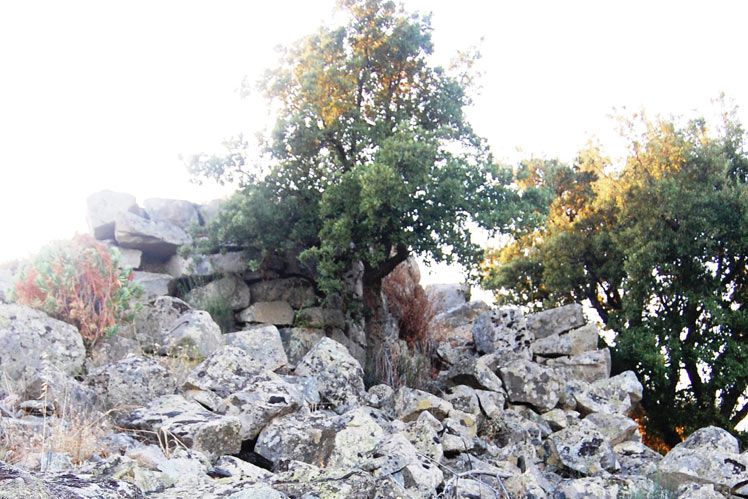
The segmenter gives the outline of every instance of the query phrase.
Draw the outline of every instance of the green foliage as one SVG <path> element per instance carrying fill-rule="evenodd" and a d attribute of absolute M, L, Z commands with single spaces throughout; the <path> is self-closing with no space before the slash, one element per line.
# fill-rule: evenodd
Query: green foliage
<path fill-rule="evenodd" d="M 341 291 L 343 273 L 351 262 L 363 261 L 365 285 L 377 288 L 382 278 L 413 252 L 431 259 L 474 264 L 480 260 L 480 249 L 472 242 L 468 224 L 469 220 L 494 230 L 511 224 L 511 202 L 520 202 L 516 192 L 506 188 L 512 174 L 493 165 L 487 147 L 466 121 L 463 109 L 470 104 L 462 75 L 453 75 L 429 62 L 432 48 L 430 19 L 407 13 L 393 2 L 378 0 L 346 0 L 340 3 L 347 23 L 339 28 L 323 28 L 282 52 L 279 67 L 267 73 L 258 87 L 277 109 L 277 123 L 264 142 L 269 167 L 263 172 L 250 171 L 243 138 L 230 142 L 228 154 L 222 157 L 195 156 L 189 165 L 194 174 L 240 182 L 242 187 L 204 235 L 202 249 L 244 248 L 260 263 L 272 253 L 283 255 L 305 249 L 302 260 L 319 274 L 319 287 L 326 293 Z"/>
<path fill-rule="evenodd" d="M 114 334 L 121 325 L 131 323 L 140 305 L 135 299 L 143 293 L 142 287 L 131 281 L 131 269 L 118 269 L 119 252 L 111 250 L 91 237 L 79 235 L 70 241 L 61 241 L 47 246 L 27 265 L 21 269 L 14 291 L 14 299 L 19 303 L 39 309 L 51 316 L 69 323 L 78 328 L 87 347 L 91 347 L 104 335 Z"/>
<path fill-rule="evenodd" d="M 589 300 L 609 328 L 618 331 L 613 352 L 613 371 L 634 370 L 645 386 L 644 404 L 646 432 L 663 438 L 670 446 L 698 427 L 714 424 L 732 430 L 748 413 L 744 397 L 748 383 L 748 272 L 748 190 L 746 186 L 748 160 L 743 149 L 744 133 L 739 123 L 726 112 L 723 127 L 710 131 L 702 119 L 680 126 L 665 120 L 626 123 L 630 137 L 630 153 L 622 168 L 615 172 L 595 147 L 584 151 L 573 166 L 539 162 L 527 165 L 526 182 L 549 194 L 545 222 L 532 232 L 520 234 L 502 250 L 490 252 L 485 263 L 485 284 L 495 289 L 501 300 L 521 302 L 537 307 Z"/>

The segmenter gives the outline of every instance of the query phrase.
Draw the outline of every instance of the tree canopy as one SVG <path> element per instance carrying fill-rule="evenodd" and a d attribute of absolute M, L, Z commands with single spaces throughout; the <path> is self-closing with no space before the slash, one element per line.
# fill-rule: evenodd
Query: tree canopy
<path fill-rule="evenodd" d="M 531 231 L 518 233 L 509 245 L 489 253 L 485 265 L 485 283 L 496 290 L 500 300 L 523 303 L 534 307 L 589 300 L 607 326 L 617 332 L 612 360 L 615 372 L 633 369 L 645 386 L 644 406 L 647 431 L 673 446 L 683 434 L 712 423 L 732 430 L 748 413 L 748 402 L 745 397 L 748 384 L 748 271 L 748 191 L 746 187 L 748 159 L 743 148 L 745 131 L 729 112 L 713 131 L 702 118 L 680 125 L 669 119 L 628 121 L 630 149 L 623 168 L 615 169 L 596 146 L 584 150 L 572 165 L 536 160 L 523 163 L 518 171 L 521 185 L 542 189 L 548 201 L 544 210 L 545 222 Z"/>
<path fill-rule="evenodd" d="M 241 180 L 241 189 L 213 227 L 211 245 L 246 247 L 260 254 L 292 248 L 307 248 L 303 259 L 318 271 L 320 287 L 327 293 L 341 290 L 341 276 L 350 262 L 364 262 L 364 282 L 375 288 L 394 267 L 413 253 L 438 261 L 458 261 L 469 266 L 480 262 L 481 250 L 471 241 L 470 220 L 494 230 L 510 223 L 509 200 L 519 201 L 507 185 L 511 172 L 498 170 L 483 140 L 471 128 L 464 113 L 469 103 L 465 73 L 452 73 L 431 63 L 432 48 L 430 18 L 408 13 L 393 2 L 378 0 L 345 0 L 340 5 L 347 22 L 342 27 L 324 27 L 283 51 L 278 68 L 268 71 L 258 86 L 275 108 L 277 121 L 264 141 L 268 168 L 263 175 L 253 174 L 247 165 L 243 138 L 229 143 L 229 153 L 221 157 L 195 156 L 190 166 L 196 174 Z"/>

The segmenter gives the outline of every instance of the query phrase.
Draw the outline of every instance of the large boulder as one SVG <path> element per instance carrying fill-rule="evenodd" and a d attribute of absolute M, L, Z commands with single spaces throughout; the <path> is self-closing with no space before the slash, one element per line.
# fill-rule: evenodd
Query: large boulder
<path fill-rule="evenodd" d="M 329 338 L 323 338 L 303 358 L 296 367 L 295 373 L 302 376 L 313 376 L 317 378 L 321 397 L 335 407 L 347 405 L 357 405 L 365 392 L 363 377 L 363 371 L 358 361 L 350 355 L 345 347 L 339 343 Z"/>
<path fill-rule="evenodd" d="M 131 212 L 136 213 L 138 210 L 135 197 L 129 194 L 121 193 L 106 190 L 91 195 L 86 199 L 87 209 L 87 220 L 90 232 L 97 240 L 113 239 L 115 231 L 115 218 L 122 213 Z"/>
<path fill-rule="evenodd" d="M 248 329 L 224 335 L 226 344 L 240 348 L 249 356 L 253 365 L 257 366 L 258 369 L 273 371 L 288 364 L 289 361 L 286 355 L 280 333 L 276 327 L 272 325 L 266 325 L 252 327 Z"/>
<path fill-rule="evenodd" d="M 161 296 L 156 298 L 151 302 L 143 306 L 141 310 L 137 313 L 135 320 L 136 336 L 142 347 L 147 351 L 158 351 L 165 343 L 165 336 L 171 325 L 180 317 L 192 309 L 187 303 L 180 299 L 168 296 Z"/>
<path fill-rule="evenodd" d="M 536 340 L 531 347 L 532 351 L 535 355 L 550 356 L 566 355 L 568 356 L 580 354 L 591 351 L 596 350 L 599 337 L 599 331 L 597 325 L 591 323 L 564 333 L 558 333 Z"/>
<path fill-rule="evenodd" d="M 151 301 L 161 296 L 169 295 L 172 289 L 173 280 L 171 276 L 167 274 L 153 272 L 139 271 L 132 272 L 133 281 L 141 285 L 144 289 L 144 293 L 141 300 L 145 302 Z"/>
<path fill-rule="evenodd" d="M 218 415 L 203 408 L 200 404 L 190 401 L 179 395 L 166 395 L 151 401 L 147 407 L 134 410 L 126 418 L 124 423 L 127 427 L 152 432 L 163 439 L 176 437 L 183 444 L 204 454 L 210 458 L 216 458 L 220 456 L 237 454 L 241 449 L 241 422 L 235 417 Z"/>
<path fill-rule="evenodd" d="M 540 411 L 545 412 L 555 408 L 560 399 L 563 386 L 554 370 L 529 361 L 520 359 L 501 368 L 500 373 L 510 401 L 514 403 L 528 403 Z"/>
<path fill-rule="evenodd" d="M 617 462 L 615 453 L 609 441 L 601 431 L 593 424 L 583 419 L 580 423 L 554 433 L 544 442 L 543 449 L 547 463 L 580 473 L 587 476 L 604 471 L 613 472 L 617 470 L 619 466 Z"/>
<path fill-rule="evenodd" d="M 519 309 L 507 307 L 484 313 L 475 320 L 472 330 L 475 349 L 482 353 L 503 353 L 520 355 L 527 358 L 531 358 L 530 347 L 535 338 L 531 331 L 526 328 L 523 315 Z"/>
<path fill-rule="evenodd" d="M 141 406 L 148 404 L 151 400 L 160 396 L 173 393 L 176 387 L 172 374 L 164 367 L 156 361 L 140 357 L 132 356 L 115 363 L 97 369 L 89 374 L 86 378 L 86 383 L 94 388 L 103 402 L 106 409 L 119 408 L 132 405 Z"/>
<path fill-rule="evenodd" d="M 544 338 L 556 334 L 560 334 L 575 328 L 579 328 L 585 325 L 585 321 L 583 313 L 582 306 L 577 303 L 568 305 L 531 314 L 526 317 L 526 324 L 528 329 L 533 332 L 536 338 Z"/>
<path fill-rule="evenodd" d="M 336 423 L 338 416 L 329 411 L 319 411 L 311 412 L 305 408 L 296 412 L 275 418 L 266 426 L 262 430 L 258 436 L 254 450 L 258 454 L 273 463 L 288 460 L 293 460 L 325 466 L 330 462 L 330 458 L 335 447 Z"/>
<path fill-rule="evenodd" d="M 433 284 L 425 286 L 424 290 L 434 313 L 437 316 L 443 313 L 464 305 L 468 302 L 470 295 L 470 288 L 468 284 Z"/>
<path fill-rule="evenodd" d="M 81 336 L 75 327 L 61 321 L 51 318 L 42 312 L 22 305 L 0 303 L 0 357 L 0 372 L 4 381 L 13 391 L 23 392 L 30 379 L 41 367 L 44 362 L 67 375 L 77 375 L 82 371 L 85 357 L 85 350 Z"/>
<path fill-rule="evenodd" d="M 197 308 L 206 308 L 213 304 L 219 304 L 224 305 L 234 310 L 238 310 L 248 307 L 250 302 L 250 290 L 243 280 L 235 275 L 227 275 L 227 276 L 211 282 L 203 286 L 196 287 L 190 290 L 185 297 L 185 300 Z"/>
<path fill-rule="evenodd" d="M 289 363 L 294 365 L 300 361 L 314 346 L 318 342 L 325 337 L 324 331 L 319 329 L 294 327 L 296 328 L 281 328 L 279 331 L 282 343 Z"/>
<path fill-rule="evenodd" d="M 566 379 L 579 380 L 590 383 L 597 381 L 604 380 L 610 377 L 611 367 L 611 355 L 608 348 L 591 351 L 569 356 L 562 356 L 548 359 L 538 358 L 537 362 L 552 368 L 559 373 L 560 379 Z"/>
<path fill-rule="evenodd" d="M 115 239 L 121 247 L 139 249 L 146 254 L 155 258 L 166 259 L 175 254 L 180 246 L 191 243 L 191 237 L 181 228 L 169 223 L 150 220 L 131 213 L 120 213 L 115 219 Z"/>
<path fill-rule="evenodd" d="M 244 323 L 257 324 L 292 325 L 295 318 L 295 313 L 289 304 L 284 301 L 274 301 L 270 302 L 258 302 L 254 303 L 249 307 L 241 311 L 238 315 L 237 320 Z"/>
<path fill-rule="evenodd" d="M 314 286 L 307 280 L 302 278 L 292 277 L 281 279 L 267 280 L 256 282 L 250 285 L 250 290 L 254 301 L 267 302 L 283 301 L 289 304 L 293 309 L 299 309 L 315 305 L 320 301 L 314 291 Z"/>
<path fill-rule="evenodd" d="M 574 393 L 573 395 L 579 411 L 585 415 L 590 413 L 597 412 L 612 414 L 628 415 L 633 408 L 642 398 L 643 387 L 632 371 L 627 371 L 611 378 L 597 381 Z"/>
<path fill-rule="evenodd" d="M 173 356 L 186 356 L 192 359 L 203 359 L 223 345 L 225 341 L 219 326 L 212 319 L 208 312 L 196 310 L 190 310 L 175 320 L 163 334 L 163 344 L 160 350 L 162 354 Z"/>
<path fill-rule="evenodd" d="M 726 495 L 733 486 L 748 479 L 748 456 L 739 453 L 739 445 L 737 439 L 724 429 L 712 426 L 697 430 L 682 442 L 674 447 L 670 451 L 659 464 L 658 472 L 667 485 L 674 488 L 693 483 L 702 484 L 711 484 L 720 492 Z M 743 487 L 744 492 L 748 487 Z"/>
<path fill-rule="evenodd" d="M 435 330 L 447 338 L 454 339 L 472 340 L 472 332 L 473 322 L 482 314 L 490 311 L 491 309 L 488 304 L 480 300 L 475 300 L 438 314 L 432 319 L 432 323 Z"/>
<path fill-rule="evenodd" d="M 193 225 L 199 225 L 200 219 L 196 206 L 192 203 L 188 201 L 182 200 L 155 198 L 144 200 L 144 206 L 151 220 L 170 223 L 183 229 L 188 229 Z"/>
<path fill-rule="evenodd" d="M 5 499 L 27 498 L 33 499 L 142 499 L 146 497 L 136 485 L 104 475 L 92 475 L 66 472 L 52 473 L 32 473 L 8 465 L 0 461 L 0 498 Z"/>
<path fill-rule="evenodd" d="M 188 373 L 182 389 L 186 392 L 190 393 L 195 390 L 214 393 L 220 399 L 227 397 L 231 394 L 245 389 L 251 384 L 253 377 L 263 370 L 262 364 L 255 361 L 249 353 L 235 346 L 226 345 L 219 348 Z M 218 404 L 209 402 L 205 399 L 200 402 L 214 410 L 218 409 Z"/>

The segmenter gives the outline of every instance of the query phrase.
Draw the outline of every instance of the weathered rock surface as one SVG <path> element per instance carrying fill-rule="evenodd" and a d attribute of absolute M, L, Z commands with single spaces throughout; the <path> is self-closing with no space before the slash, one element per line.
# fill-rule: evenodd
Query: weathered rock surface
<path fill-rule="evenodd" d="M 303 376 L 313 376 L 317 378 L 321 397 L 335 407 L 351 405 L 357 405 L 361 399 L 365 391 L 363 379 L 363 371 L 358 361 L 352 357 L 344 346 L 328 338 L 323 338 L 304 357 L 298 364 L 295 370 L 296 374 Z"/>
<path fill-rule="evenodd" d="M 425 287 L 424 290 L 435 315 L 436 316 L 443 313 L 464 305 L 468 302 L 470 294 L 470 287 L 466 284 L 432 284 Z"/>
<path fill-rule="evenodd" d="M 147 405 L 154 398 L 173 393 L 176 387 L 172 374 L 158 362 L 141 357 L 132 356 L 115 363 L 104 366 L 90 373 L 86 378 L 86 383 L 95 389 L 106 409 L 119 408 L 132 405 L 139 406 Z"/>
<path fill-rule="evenodd" d="M 279 331 L 284 350 L 290 364 L 294 365 L 300 361 L 316 343 L 326 336 L 323 330 L 308 328 L 297 328 L 281 328 Z"/>
<path fill-rule="evenodd" d="M 115 230 L 114 237 L 119 245 L 126 248 L 138 249 L 151 256 L 166 259 L 175 253 L 180 246 L 191 243 L 191 237 L 181 228 L 169 223 L 150 220 L 128 212 L 118 214 L 115 220 Z"/>
<path fill-rule="evenodd" d="M 169 294 L 172 288 L 173 280 L 171 276 L 166 274 L 142 271 L 133 271 L 133 281 L 141 285 L 144 289 L 144 293 L 141 299 L 146 302 Z"/>
<path fill-rule="evenodd" d="M 476 350 L 483 353 L 513 353 L 531 358 L 530 346 L 536 337 L 524 325 L 524 318 L 520 310 L 515 308 L 501 308 L 481 315 L 476 319 L 472 329 L 474 342 Z"/>
<path fill-rule="evenodd" d="M 183 444 L 204 454 L 209 457 L 216 457 L 224 455 L 237 454 L 241 448 L 241 442 L 240 433 L 243 425 L 237 418 L 229 416 L 222 416 L 207 410 L 197 403 L 189 401 L 179 395 L 166 395 L 153 400 L 147 407 L 132 411 L 128 417 L 125 424 L 132 428 L 154 432 L 161 435 L 165 439 L 175 437 Z"/>
<path fill-rule="evenodd" d="M 156 198 L 151 198 L 144 201 L 144 206 L 151 220 L 159 222 L 166 222 L 184 229 L 189 229 L 191 225 L 199 225 L 200 219 L 196 206 L 188 201 L 183 200 Z"/>
<path fill-rule="evenodd" d="M 334 327 L 341 328 L 345 327 L 345 317 L 342 311 L 339 309 L 316 307 L 309 307 L 300 310 L 296 318 L 296 324 L 304 327 L 313 328 L 318 328 L 323 329 L 327 327 Z"/>
<path fill-rule="evenodd" d="M 238 310 L 248 307 L 250 302 L 250 293 L 249 288 L 242 279 L 234 275 L 229 275 L 211 282 L 205 285 L 194 288 L 189 291 L 185 297 L 185 301 L 192 304 L 194 307 L 203 309 L 211 304 L 216 303 L 225 304 L 233 310 Z"/>
<path fill-rule="evenodd" d="M 192 359 L 203 359 L 223 345 L 225 341 L 219 327 L 206 311 L 190 310 L 171 323 L 163 334 L 163 344 L 160 349 L 162 353 L 173 356 L 184 355 Z"/>
<path fill-rule="evenodd" d="M 51 318 L 42 312 L 18 304 L 0 304 L 0 358 L 0 373 L 2 373 L 3 382 L 7 382 L 14 391 L 23 392 L 29 380 L 44 362 L 65 374 L 76 375 L 80 373 L 83 367 L 85 351 L 81 336 L 75 327 L 61 321 Z"/>
<path fill-rule="evenodd" d="M 15 499 L 19 498 L 38 499 L 143 499 L 146 497 L 137 486 L 108 476 L 64 473 L 33 474 L 6 464 L 0 461 L 0 499 Z"/>
<path fill-rule="evenodd" d="M 259 434 L 254 450 L 258 454 L 273 463 L 277 463 L 283 460 L 295 460 L 325 466 L 329 461 L 335 445 L 335 436 L 337 432 L 335 423 L 338 416 L 329 411 L 319 411 L 311 412 L 306 409 L 273 419 Z"/>
<path fill-rule="evenodd" d="M 569 469 L 585 475 L 590 475 L 603 471 L 614 472 L 619 468 L 614 451 L 605 435 L 592 423 L 583 420 L 578 424 L 551 434 L 544 444 L 544 450 L 547 454 L 546 460 L 551 464 Z"/>
<path fill-rule="evenodd" d="M 528 329 L 533 332 L 536 338 L 544 338 L 556 334 L 560 334 L 575 328 L 579 328 L 585 325 L 585 321 L 581 305 L 577 304 L 568 305 L 531 314 L 526 317 L 526 324 Z"/>
<path fill-rule="evenodd" d="M 187 303 L 180 299 L 168 296 L 160 296 L 144 306 L 136 316 L 135 321 L 136 334 L 138 340 L 145 351 L 158 351 L 165 343 L 165 336 L 171 325 L 180 317 L 192 309 Z"/>
<path fill-rule="evenodd" d="M 242 275 L 247 269 L 248 265 L 246 255 L 242 252 L 229 252 L 209 255 L 198 255 L 190 257 L 183 257 L 179 255 L 173 255 L 164 265 L 164 271 L 176 278 L 180 278 L 190 276 L 206 276 L 226 274 L 231 274 Z"/>
<path fill-rule="evenodd" d="M 121 193 L 106 190 L 91 195 L 86 199 L 87 209 L 87 222 L 92 235 L 98 240 L 113 239 L 115 231 L 115 219 L 119 214 L 127 212 L 136 212 L 138 210 L 135 197 L 129 194 Z"/>
<path fill-rule="evenodd" d="M 227 345 L 234 346 L 243 350 L 249 357 L 252 363 L 260 369 L 274 371 L 279 368 L 288 364 L 288 359 L 286 355 L 280 333 L 276 327 L 272 325 L 256 326 L 237 332 L 225 334 L 224 337 Z"/>
<path fill-rule="evenodd" d="M 294 324 L 295 315 L 294 311 L 288 303 L 284 301 L 273 301 L 271 302 L 257 302 L 240 312 L 237 318 L 239 322 L 254 324 L 258 323 L 265 324 L 284 325 L 288 326 Z"/>
<path fill-rule="evenodd" d="M 500 369 L 501 377 L 507 392 L 510 401 L 514 403 L 528 403 L 543 413 L 555 408 L 560 398 L 563 387 L 555 371 L 527 360 L 518 360 Z"/>
<path fill-rule="evenodd" d="M 422 412 L 427 411 L 433 416 L 440 420 L 446 417 L 454 408 L 449 402 L 435 395 L 419 390 L 406 387 L 402 387 L 394 394 L 394 409 L 395 417 L 406 422 L 417 420 Z"/>
<path fill-rule="evenodd" d="M 282 279 L 268 280 L 256 282 L 250 285 L 250 291 L 254 301 L 261 302 L 269 302 L 282 301 L 288 303 L 293 309 L 299 309 L 316 305 L 319 301 L 310 282 L 302 278 L 293 277 Z"/>
<path fill-rule="evenodd" d="M 597 349 L 599 334 L 598 327 L 594 324 L 588 324 L 564 333 L 558 333 L 538 339 L 532 343 L 532 351 L 534 355 L 550 356 L 565 355 L 569 356 L 576 355 L 591 351 Z"/>
<path fill-rule="evenodd" d="M 569 356 L 564 356 L 547 359 L 539 359 L 539 363 L 553 368 L 558 373 L 560 378 L 565 379 L 577 379 L 586 382 L 592 382 L 606 379 L 610 376 L 611 368 L 611 358 L 609 349 L 604 349 L 591 351 Z"/>
<path fill-rule="evenodd" d="M 583 390 L 573 393 L 578 405 L 578 410 L 584 414 L 595 412 L 614 414 L 628 415 L 634 405 L 641 400 L 643 388 L 632 371 L 627 371 L 611 378 L 597 381 Z"/>

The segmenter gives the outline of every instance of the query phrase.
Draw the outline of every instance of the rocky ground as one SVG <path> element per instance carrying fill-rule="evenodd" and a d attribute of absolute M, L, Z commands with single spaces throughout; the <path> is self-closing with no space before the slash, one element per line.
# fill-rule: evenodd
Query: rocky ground
<path fill-rule="evenodd" d="M 126 264 L 139 269 L 137 279 L 149 288 L 135 326 L 99 343 L 87 354 L 77 329 L 42 313 L 7 301 L 8 268 L 0 271 L 0 498 L 391 498 L 452 497 L 479 498 L 582 498 L 653 497 L 718 498 L 748 492 L 748 456 L 729 433 L 717 428 L 702 428 L 663 457 L 642 444 L 638 426 L 628 415 L 642 398 L 642 386 L 631 371 L 611 377 L 610 351 L 599 348 L 598 326 L 586 323 L 581 306 L 571 305 L 526 316 L 514 308 L 492 309 L 481 302 L 467 302 L 464 289 L 440 285 L 427 290 L 438 313 L 431 324 L 444 340 L 436 347 L 440 368 L 420 389 L 379 384 L 366 388 L 360 362 L 366 341 L 361 325 L 336 308 L 321 308 L 307 278 L 282 264 L 264 276 L 249 272 L 238 254 L 215 255 L 197 262 L 174 254 L 187 237 L 184 227 L 208 218 L 207 207 L 153 199 L 140 209 L 131 196 L 103 192 L 89 200 L 92 233 L 122 250 Z M 224 334 L 208 313 L 188 303 L 225 302 L 235 318 L 233 331 Z M 175 283 L 199 276 L 183 300 L 175 297 Z"/>

